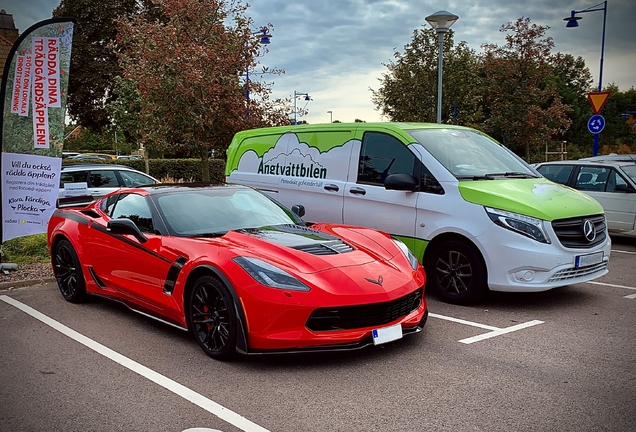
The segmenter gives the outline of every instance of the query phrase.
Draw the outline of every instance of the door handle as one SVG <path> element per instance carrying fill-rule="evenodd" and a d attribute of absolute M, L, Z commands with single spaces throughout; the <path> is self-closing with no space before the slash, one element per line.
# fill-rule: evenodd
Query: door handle
<path fill-rule="evenodd" d="M 330 191 L 337 192 L 339 189 L 340 188 L 336 185 L 332 184 L 326 184 L 324 187 L 325 190 Z"/>
<path fill-rule="evenodd" d="M 366 190 L 362 188 L 354 187 L 349 190 L 350 193 L 358 195 L 364 195 L 366 194 Z"/>

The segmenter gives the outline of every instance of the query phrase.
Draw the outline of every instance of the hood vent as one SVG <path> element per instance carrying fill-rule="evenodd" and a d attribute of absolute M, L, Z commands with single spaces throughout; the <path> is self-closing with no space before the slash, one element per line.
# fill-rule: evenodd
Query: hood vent
<path fill-rule="evenodd" d="M 325 242 L 298 246 L 292 248 L 294 249 L 308 253 L 314 255 L 331 255 L 344 253 L 349 252 L 354 250 L 352 247 L 345 243 L 341 240 L 334 240 Z"/>

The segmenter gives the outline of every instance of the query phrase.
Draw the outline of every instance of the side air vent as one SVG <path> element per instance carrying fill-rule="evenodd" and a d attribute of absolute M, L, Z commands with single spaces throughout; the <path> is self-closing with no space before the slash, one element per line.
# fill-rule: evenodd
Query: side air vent
<path fill-rule="evenodd" d="M 89 217 L 96 219 L 101 217 L 98 213 L 93 210 L 83 210 L 85 211 L 81 211 L 81 213 Z"/>
<path fill-rule="evenodd" d="M 294 249 L 308 253 L 314 255 L 331 255 L 344 253 L 349 252 L 354 250 L 352 247 L 340 240 L 334 240 L 330 241 L 305 245 L 294 247 Z"/>

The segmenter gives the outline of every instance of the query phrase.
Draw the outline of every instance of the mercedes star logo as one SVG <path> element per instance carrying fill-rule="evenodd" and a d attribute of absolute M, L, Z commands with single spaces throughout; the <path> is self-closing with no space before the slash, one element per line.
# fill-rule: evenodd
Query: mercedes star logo
<path fill-rule="evenodd" d="M 594 225 L 591 220 L 587 219 L 585 221 L 584 219 L 582 230 L 583 228 L 583 233 L 586 239 L 590 242 L 594 241 L 595 237 L 596 237 L 596 233 Z"/>
<path fill-rule="evenodd" d="M 378 284 L 376 285 L 382 286 L 383 282 L 383 277 L 380 275 L 377 280 L 375 280 L 370 278 L 366 278 L 364 279 L 374 284 Z"/>

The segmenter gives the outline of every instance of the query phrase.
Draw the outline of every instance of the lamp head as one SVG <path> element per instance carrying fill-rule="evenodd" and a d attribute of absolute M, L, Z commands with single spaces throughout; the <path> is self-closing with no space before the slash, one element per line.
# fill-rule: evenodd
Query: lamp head
<path fill-rule="evenodd" d="M 583 18 L 581 17 L 575 16 L 576 11 L 572 10 L 574 11 L 571 11 L 571 16 L 563 19 L 565 21 L 567 21 L 566 26 L 566 28 L 571 28 L 578 27 L 579 25 L 577 21 Z"/>
<path fill-rule="evenodd" d="M 425 19 L 431 26 L 434 29 L 438 32 L 447 32 L 450 27 L 459 19 L 459 17 L 447 11 L 442 10 L 434 13 L 425 18 Z"/>
<path fill-rule="evenodd" d="M 309 95 L 307 94 L 306 93 L 304 100 L 307 101 L 311 101 L 311 99 Z"/>

